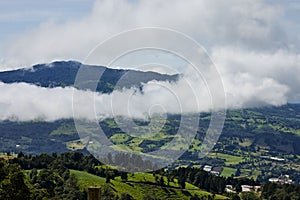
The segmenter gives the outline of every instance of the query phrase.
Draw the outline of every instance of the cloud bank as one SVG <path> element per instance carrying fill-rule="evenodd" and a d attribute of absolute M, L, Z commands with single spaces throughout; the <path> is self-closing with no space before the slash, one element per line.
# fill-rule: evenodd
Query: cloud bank
<path fill-rule="evenodd" d="M 203 112 L 208 112 L 219 109 L 218 105 L 212 105 L 211 94 L 204 80 L 200 79 L 192 70 L 187 70 L 181 78 L 176 82 L 151 81 L 143 85 L 143 92 L 138 88 L 115 90 L 109 94 L 105 94 L 89 91 L 78 90 L 71 87 L 67 87 L 45 88 L 25 83 L 18 83 L 8 84 L 0 83 L 0 120 L 11 120 L 24 121 L 40 119 L 41 120 L 52 121 L 65 118 L 79 118 L 93 120 L 97 118 L 101 119 L 109 117 L 124 116 L 132 118 L 148 118 L 154 115 L 159 114 L 171 113 L 173 114 Z M 287 103 L 287 95 L 289 88 L 281 84 L 270 78 L 263 78 L 258 81 L 257 78 L 246 73 L 240 73 L 224 78 L 225 93 L 227 94 L 227 108 L 238 108 L 268 105 L 278 106 Z M 73 106 L 76 106 L 76 114 L 74 115 Z"/>

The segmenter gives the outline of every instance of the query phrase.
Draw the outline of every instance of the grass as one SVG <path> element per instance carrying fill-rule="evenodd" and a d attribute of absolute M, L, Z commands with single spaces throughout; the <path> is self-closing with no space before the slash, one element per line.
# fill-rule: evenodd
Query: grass
<path fill-rule="evenodd" d="M 259 175 L 261 175 L 261 171 L 257 170 L 255 170 L 252 172 L 252 176 L 250 177 L 252 177 L 256 180 Z"/>
<path fill-rule="evenodd" d="M 64 124 L 66 123 L 63 124 L 55 130 L 50 133 L 51 136 L 58 135 L 72 135 L 76 133 L 77 133 L 77 131 L 74 125 L 72 124 Z"/>
<path fill-rule="evenodd" d="M 113 134 L 115 135 L 111 136 L 110 140 L 111 138 L 112 141 L 113 142 L 116 144 L 124 143 L 125 142 L 129 140 L 129 136 L 126 134 Z"/>
<path fill-rule="evenodd" d="M 133 151 L 140 152 L 142 151 L 142 148 L 139 147 L 139 144 L 142 143 L 143 139 L 139 138 L 134 138 L 130 141 L 132 142 L 128 145 Z"/>
<path fill-rule="evenodd" d="M 135 182 L 142 182 L 157 183 L 155 182 L 155 178 L 152 174 L 148 173 L 136 173 L 129 175 L 128 180 L 128 181 Z M 176 179 L 175 178 L 174 182 L 170 182 L 170 186 L 173 187 L 178 187 L 179 189 L 178 180 Z M 197 189 L 199 188 L 189 183 L 186 183 L 186 189 Z M 164 181 L 167 186 L 167 179 L 168 178 L 164 177 Z"/>
<path fill-rule="evenodd" d="M 195 152 L 196 151 L 200 151 L 201 149 L 201 141 L 200 141 L 196 139 L 195 139 L 192 141 L 191 148 L 192 146 L 191 151 Z"/>
<path fill-rule="evenodd" d="M 239 163 L 243 161 L 243 158 L 239 156 L 235 156 L 227 154 L 220 153 L 214 154 L 216 153 L 212 153 L 207 157 L 215 158 L 219 158 L 224 159 L 226 160 L 225 165 L 227 166 L 232 164 L 234 165 Z"/>
<path fill-rule="evenodd" d="M 277 130 L 279 130 L 286 133 L 293 133 L 299 136 L 300 136 L 300 130 L 298 129 L 294 129 L 293 127 L 289 127 L 280 125 L 276 125 L 268 124 L 272 129 L 276 131 Z"/>
<path fill-rule="evenodd" d="M 234 176 L 236 172 L 236 169 L 228 167 L 224 167 L 222 172 L 221 175 L 222 176 L 226 177 L 230 177 L 233 173 Z"/>
<path fill-rule="evenodd" d="M 129 147 L 126 145 L 122 144 L 118 144 L 116 145 L 110 146 L 117 151 L 126 152 L 131 152 L 135 151 L 133 150 Z"/>
<path fill-rule="evenodd" d="M 104 184 L 105 184 L 105 178 L 104 178 L 94 175 L 88 173 L 83 171 L 71 170 L 70 170 L 72 175 L 73 173 L 78 179 L 79 184 L 82 189 L 89 188 L 87 187 L 94 186 L 100 186 Z"/>
<path fill-rule="evenodd" d="M 83 149 L 85 146 L 82 142 L 81 140 L 74 140 L 76 141 L 71 141 L 66 143 L 67 148 L 72 150 L 76 150 Z"/>
<path fill-rule="evenodd" d="M 172 199 L 176 200 L 189 199 L 192 195 L 205 196 L 212 195 L 211 193 L 201 190 L 195 186 L 191 184 L 187 183 L 186 185 L 186 189 L 182 189 L 175 187 L 178 186 L 176 179 L 174 183 L 170 184 L 171 187 L 163 187 L 153 184 L 155 183 L 155 179 L 153 175 L 148 173 L 139 173 L 129 174 L 127 182 L 122 182 L 120 177 L 116 177 L 113 181 L 112 179 L 110 184 L 105 183 L 105 178 L 99 177 L 88 173 L 83 171 L 71 170 L 71 174 L 74 174 L 77 178 L 81 189 L 83 190 L 91 186 L 98 186 L 109 185 L 120 197 L 120 194 L 125 193 L 129 194 L 135 199 L 142 199 L 145 195 L 149 195 L 161 199 Z M 216 195 L 216 199 L 228 199 L 224 196 Z"/>
<path fill-rule="evenodd" d="M 252 142 L 253 143 L 251 139 L 247 138 L 246 138 L 242 141 L 244 142 L 239 142 L 239 145 L 243 147 L 247 147 L 251 146 Z"/>

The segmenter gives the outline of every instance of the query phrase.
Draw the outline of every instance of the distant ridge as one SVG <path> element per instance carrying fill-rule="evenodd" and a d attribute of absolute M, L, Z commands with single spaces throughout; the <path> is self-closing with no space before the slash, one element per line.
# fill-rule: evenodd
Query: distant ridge
<path fill-rule="evenodd" d="M 34 84 L 43 87 L 58 87 L 73 86 L 74 84 L 77 73 L 80 67 L 90 70 L 94 73 L 103 73 L 100 80 L 88 80 L 91 81 L 97 81 L 98 83 L 97 91 L 104 93 L 109 93 L 113 91 L 117 82 L 119 87 L 124 87 L 128 88 L 134 86 L 141 87 L 141 83 L 146 83 L 153 80 L 162 81 L 177 81 L 179 75 L 170 75 L 162 74 L 154 72 L 147 72 L 131 70 L 115 69 L 108 68 L 103 66 L 87 65 L 81 63 L 76 61 L 57 61 L 49 64 L 38 64 L 29 69 L 20 69 L 9 71 L 0 72 L 0 81 L 6 83 L 19 83 L 21 82 Z M 118 83 L 120 79 L 122 80 Z"/>

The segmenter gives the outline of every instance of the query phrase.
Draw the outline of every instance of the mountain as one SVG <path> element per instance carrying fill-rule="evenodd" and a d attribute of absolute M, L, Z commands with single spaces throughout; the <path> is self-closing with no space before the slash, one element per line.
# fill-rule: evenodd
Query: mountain
<path fill-rule="evenodd" d="M 73 86 L 75 81 L 78 70 L 80 69 L 92 74 L 99 74 L 103 73 L 100 80 L 88 80 L 87 82 L 95 81 L 98 85 L 97 90 L 99 92 L 105 93 L 109 93 L 113 91 L 116 84 L 120 87 L 131 87 L 133 86 L 140 87 L 142 83 L 146 83 L 153 80 L 162 81 L 175 81 L 178 79 L 178 75 L 171 75 L 161 74 L 154 72 L 147 72 L 131 70 L 115 69 L 107 68 L 102 66 L 86 65 L 79 62 L 73 61 L 58 61 L 48 64 L 41 64 L 35 65 L 29 69 L 20 69 L 9 71 L 0 72 L 0 81 L 6 83 L 11 83 L 22 82 L 34 84 L 43 87 Z"/>

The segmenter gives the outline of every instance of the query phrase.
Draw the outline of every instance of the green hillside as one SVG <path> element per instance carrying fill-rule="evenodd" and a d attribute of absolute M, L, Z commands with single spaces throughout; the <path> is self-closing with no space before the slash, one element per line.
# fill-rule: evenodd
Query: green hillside
<path fill-rule="evenodd" d="M 100 194 L 101 198 L 114 200 L 116 199 L 129 200 L 138 199 L 147 200 L 170 199 L 185 199 L 189 200 L 210 199 L 228 199 L 227 196 L 233 199 L 251 199 L 255 199 L 260 196 L 264 199 L 300 199 L 300 186 L 295 184 L 286 185 L 271 183 L 261 183 L 252 179 L 239 177 L 239 178 L 216 176 L 206 172 L 198 168 L 184 167 L 180 167 L 172 170 L 164 169 L 157 170 L 150 173 L 138 172 L 128 173 L 119 171 L 106 165 L 101 164 L 97 159 L 90 155 L 86 155 L 77 152 L 47 155 L 48 154 L 32 155 L 27 155 L 20 152 L 17 156 L 1 156 L 6 159 L 0 159 L 0 199 L 29 200 L 43 200 L 47 199 L 52 200 L 62 199 L 75 200 L 87 200 L 87 189 L 90 187 L 100 187 Z M 261 186 L 261 192 L 245 193 L 237 190 L 243 185 L 250 185 Z M 227 193 L 225 189 L 226 185 L 233 185 L 239 194 L 231 195 Z M 234 168 L 226 167 L 223 174 L 228 175 L 233 172 Z"/>
<path fill-rule="evenodd" d="M 186 185 L 186 189 L 180 189 L 178 185 L 176 180 L 169 186 L 162 187 L 155 184 L 155 180 L 152 174 L 146 173 L 136 173 L 128 175 L 128 181 L 124 182 L 121 179 L 121 177 L 117 177 L 109 183 L 107 185 L 105 178 L 100 177 L 83 171 L 71 170 L 71 174 L 74 174 L 78 180 L 79 185 L 82 190 L 84 190 L 91 186 L 109 186 L 119 197 L 122 193 L 126 193 L 130 195 L 135 199 L 141 199 L 148 195 L 160 199 L 168 199 L 173 200 L 178 199 L 189 199 L 195 195 L 202 197 L 214 196 L 211 193 L 201 190 L 197 187 L 191 184 L 187 183 Z M 218 199 L 228 199 L 224 196 L 216 195 L 215 198 Z M 166 177 L 164 177 L 164 178 L 166 182 Z"/>

